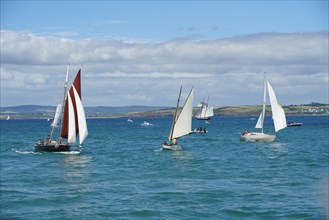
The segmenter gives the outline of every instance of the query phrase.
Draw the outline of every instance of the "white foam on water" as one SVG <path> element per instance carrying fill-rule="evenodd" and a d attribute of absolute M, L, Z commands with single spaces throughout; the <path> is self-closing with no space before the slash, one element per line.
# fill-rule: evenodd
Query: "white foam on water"
<path fill-rule="evenodd" d="M 38 152 L 32 151 L 27 151 L 15 150 L 15 153 L 22 154 L 40 154 Z"/>
<path fill-rule="evenodd" d="M 161 152 L 163 150 L 162 147 L 159 149 L 153 151 L 157 152 Z"/>
<path fill-rule="evenodd" d="M 53 152 L 56 153 L 61 154 L 72 155 L 76 155 L 81 153 L 81 151 L 67 151 L 63 152 Z"/>

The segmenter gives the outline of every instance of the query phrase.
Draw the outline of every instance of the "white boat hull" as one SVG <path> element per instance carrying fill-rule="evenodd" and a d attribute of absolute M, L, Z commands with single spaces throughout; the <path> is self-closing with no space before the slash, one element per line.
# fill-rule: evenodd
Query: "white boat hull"
<path fill-rule="evenodd" d="M 204 130 L 206 131 L 195 130 L 191 133 L 208 133 L 208 131 Z"/>
<path fill-rule="evenodd" d="M 182 147 L 179 145 L 172 145 L 162 144 L 162 148 L 165 150 L 182 150 Z"/>
<path fill-rule="evenodd" d="M 253 133 L 241 134 L 240 139 L 242 141 L 248 141 L 265 142 L 273 142 L 275 140 L 276 136 L 277 135 L 272 135 L 263 133 L 255 132 L 251 132 Z"/>

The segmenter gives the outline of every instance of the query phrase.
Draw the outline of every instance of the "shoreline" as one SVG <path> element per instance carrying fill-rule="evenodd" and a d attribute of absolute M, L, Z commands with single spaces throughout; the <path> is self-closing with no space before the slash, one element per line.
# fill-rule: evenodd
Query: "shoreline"
<path fill-rule="evenodd" d="M 175 109 L 171 108 L 155 109 L 155 106 L 151 111 L 149 106 L 144 109 L 146 110 L 136 111 L 137 110 L 130 111 L 129 107 L 121 107 L 121 111 L 111 111 L 112 107 L 106 107 L 106 109 L 102 108 L 103 111 L 99 111 L 99 109 L 93 109 L 93 111 L 87 111 L 85 116 L 89 119 L 124 118 L 150 118 L 169 117 L 173 117 Z M 39 105 L 37 110 L 32 110 L 28 111 L 18 106 L 6 111 L 0 111 L 0 120 L 6 120 L 7 116 L 10 116 L 10 120 L 21 119 L 44 119 L 52 120 L 55 112 L 55 107 L 47 108 Z M 214 106 L 214 117 L 246 116 L 249 117 L 258 117 L 261 111 L 262 105 L 245 105 L 243 106 Z M 288 106 L 283 106 L 286 116 L 329 116 L 329 105 L 314 106 L 310 105 L 300 105 L 298 106 L 292 105 Z M 271 116 L 271 110 L 270 106 L 266 106 L 266 116 Z M 193 116 L 200 109 L 197 107 L 193 107 Z"/>

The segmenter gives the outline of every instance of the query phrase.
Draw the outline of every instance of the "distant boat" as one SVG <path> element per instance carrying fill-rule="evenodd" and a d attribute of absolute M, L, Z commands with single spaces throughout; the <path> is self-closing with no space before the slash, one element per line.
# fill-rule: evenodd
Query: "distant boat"
<path fill-rule="evenodd" d="M 289 122 L 288 121 L 287 126 L 302 126 L 302 123 L 294 122 Z"/>
<path fill-rule="evenodd" d="M 6 120 L 10 120 L 10 116 L 9 114 L 6 118 Z"/>
<path fill-rule="evenodd" d="M 145 126 L 149 126 L 154 125 L 150 123 L 146 121 L 145 121 L 140 125 Z"/>
<path fill-rule="evenodd" d="M 277 102 L 276 96 L 272 87 L 267 79 L 265 74 L 264 79 L 264 83 L 263 104 L 263 108 L 256 125 L 255 128 L 263 129 L 260 131 L 262 132 L 250 132 L 246 131 L 241 134 L 240 139 L 242 141 L 266 141 L 271 142 L 275 140 L 276 136 L 276 135 L 265 134 L 263 131 L 265 114 L 266 98 L 266 94 L 268 90 L 271 106 L 272 114 L 272 118 L 274 123 L 275 131 L 276 132 L 287 127 L 285 114 L 283 109 L 281 105 Z"/>
<path fill-rule="evenodd" d="M 133 120 L 129 118 L 127 121 L 128 122 L 133 122 Z"/>
<path fill-rule="evenodd" d="M 180 89 L 175 114 L 173 118 L 173 120 L 170 133 L 167 141 L 164 141 L 162 144 L 163 149 L 168 150 L 181 150 L 182 148 L 178 143 L 177 139 L 181 137 L 189 134 L 192 133 L 192 108 L 194 92 L 193 86 L 189 94 L 181 111 L 179 113 L 179 103 L 181 95 L 182 87 Z"/>
<path fill-rule="evenodd" d="M 195 118 L 198 120 L 209 120 L 210 118 L 210 117 L 214 116 L 213 107 L 214 106 L 209 107 L 208 105 L 209 101 L 209 97 L 208 96 L 208 101 L 206 102 L 205 103 L 203 98 L 203 101 L 199 103 L 198 107 L 202 107 L 201 108 L 195 115 Z"/>
<path fill-rule="evenodd" d="M 51 125 L 51 131 L 45 139 L 41 139 L 35 143 L 35 151 L 59 152 L 66 151 L 70 151 L 70 147 L 76 147 L 80 146 L 75 144 L 77 135 L 79 135 L 79 144 L 81 145 L 87 136 L 88 134 L 86 119 L 84 110 L 81 99 L 81 68 L 78 72 L 68 92 L 67 93 L 68 81 L 68 77 L 69 67 L 68 65 L 66 76 L 66 80 L 64 86 L 64 93 L 63 104 L 58 104 L 55 115 L 54 120 Z M 52 140 L 55 129 L 61 119 L 61 125 L 60 131 L 58 137 L 54 140 Z M 67 138 L 67 141 L 62 140 Z"/>
<path fill-rule="evenodd" d="M 208 133 L 208 132 L 205 127 L 198 127 L 194 129 L 193 132 L 194 133 Z"/>

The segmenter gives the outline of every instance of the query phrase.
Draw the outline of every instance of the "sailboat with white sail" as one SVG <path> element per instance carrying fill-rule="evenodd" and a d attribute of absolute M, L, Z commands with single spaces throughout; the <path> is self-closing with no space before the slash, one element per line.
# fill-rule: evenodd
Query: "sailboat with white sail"
<path fill-rule="evenodd" d="M 67 90 L 68 86 L 68 79 L 69 67 L 68 65 L 66 76 L 66 80 L 64 86 L 64 93 L 63 104 L 58 104 L 56 110 L 55 114 L 54 119 L 51 125 L 51 130 L 45 139 L 41 139 L 36 142 L 35 147 L 35 151 L 57 152 L 70 151 L 71 146 L 79 147 L 83 142 L 87 136 L 88 132 L 85 114 L 81 99 L 81 70 L 80 68 L 69 90 Z M 53 139 L 55 129 L 59 124 L 60 121 L 60 130 L 59 134 L 57 138 Z M 75 144 L 77 137 L 79 136 L 79 145 Z M 64 141 L 65 138 L 68 141 Z"/>
<path fill-rule="evenodd" d="M 209 97 L 208 96 L 208 101 L 206 102 L 205 103 L 203 98 L 203 101 L 199 103 L 198 107 L 201 107 L 199 111 L 195 114 L 195 118 L 198 120 L 209 120 L 210 118 L 210 117 L 214 116 L 213 107 L 214 106 L 208 106 L 209 101 Z"/>
<path fill-rule="evenodd" d="M 179 94 L 176 108 L 175 113 L 172 124 L 170 134 L 169 132 L 168 140 L 163 142 L 162 147 L 166 150 L 181 150 L 182 148 L 180 144 L 179 146 L 177 139 L 181 137 L 192 133 L 192 110 L 194 91 L 194 90 L 193 86 L 180 112 L 179 109 L 180 109 L 179 105 L 181 94 L 182 88 L 181 86 Z"/>
<path fill-rule="evenodd" d="M 285 113 L 282 107 L 278 102 L 274 91 L 271 85 L 267 79 L 266 74 L 264 77 L 264 88 L 263 99 L 262 112 L 261 112 L 256 125 L 255 128 L 261 129 L 261 132 L 250 132 L 246 131 L 241 134 L 240 139 L 242 141 L 264 141 L 271 142 L 275 140 L 276 136 L 274 133 L 274 135 L 270 134 L 265 134 L 264 131 L 265 108 L 266 106 L 266 95 L 268 90 L 269 95 L 272 113 L 272 117 L 274 124 L 275 132 L 279 132 L 278 131 L 287 127 Z"/>

